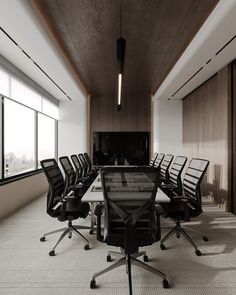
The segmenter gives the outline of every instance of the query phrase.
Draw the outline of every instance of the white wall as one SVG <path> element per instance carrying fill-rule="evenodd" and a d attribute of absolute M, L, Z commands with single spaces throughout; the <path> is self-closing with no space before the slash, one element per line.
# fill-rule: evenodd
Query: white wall
<path fill-rule="evenodd" d="M 81 152 L 87 152 L 87 103 L 86 98 L 80 100 L 74 101 L 60 101 L 59 106 L 59 113 L 58 136 L 58 153 L 59 157 L 62 156 L 69 156 L 72 154 L 77 154 Z"/>
<path fill-rule="evenodd" d="M 10 214 L 24 205 L 28 203 L 32 200 L 40 196 L 46 192 L 48 188 L 48 184 L 46 178 L 42 172 L 33 176 L 28 177 L 11 183 L 0 186 L 0 219 Z M 45 201 L 45 211 L 46 209 L 46 199 Z"/>
<path fill-rule="evenodd" d="M 165 100 L 154 100 L 153 103 L 153 152 L 158 152 L 169 153 L 175 155 L 182 155 L 182 101 L 176 100 L 169 101 Z"/>
<path fill-rule="evenodd" d="M 0 3 L 0 25 L 20 46 L 31 58 L 37 62 L 42 69 L 74 100 L 79 99 L 82 93 L 86 93 L 85 89 L 78 79 L 72 68 L 66 59 L 62 51 L 44 23 L 37 9 L 35 9 L 34 1 L 28 0 L 2 0 Z M 33 80 L 55 97 L 60 100 L 67 100 L 67 98 L 35 65 L 1 30 L 0 32 L 0 54 L 21 70 Z"/>

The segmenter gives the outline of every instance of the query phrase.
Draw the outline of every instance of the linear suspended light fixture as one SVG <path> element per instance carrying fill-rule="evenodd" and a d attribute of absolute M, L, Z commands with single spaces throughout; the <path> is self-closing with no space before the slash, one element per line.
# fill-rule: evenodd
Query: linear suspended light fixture
<path fill-rule="evenodd" d="M 122 75 L 123 74 L 119 73 L 118 78 L 118 101 L 117 110 L 120 111 L 121 109 L 121 91 L 122 79 Z"/>
<path fill-rule="evenodd" d="M 120 37 L 117 41 L 117 58 L 119 62 L 119 66 L 118 81 L 118 99 L 117 110 L 119 111 L 121 110 L 121 106 L 122 88 L 122 76 L 124 72 L 125 51 L 126 45 L 126 41 L 125 39 L 121 37 L 121 4 L 120 7 Z"/>

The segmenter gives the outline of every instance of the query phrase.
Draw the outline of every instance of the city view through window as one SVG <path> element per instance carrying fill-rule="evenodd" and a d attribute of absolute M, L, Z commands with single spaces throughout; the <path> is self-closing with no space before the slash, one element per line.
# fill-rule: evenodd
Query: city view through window
<path fill-rule="evenodd" d="M 5 177 L 12 176 L 12 175 L 34 170 L 35 164 L 35 111 L 7 99 L 4 102 L 4 148 L 5 158 L 4 156 L 5 164 Z"/>
<path fill-rule="evenodd" d="M 51 157 L 55 157 L 55 120 L 40 113 L 38 114 L 37 134 L 36 132 L 36 111 L 35 111 L 5 98 L 4 105 L 4 171 L 4 177 L 8 177 L 40 168 L 40 160 Z M 38 144 L 37 148 L 38 152 L 38 162 L 36 168 L 36 133 L 38 136 Z"/>

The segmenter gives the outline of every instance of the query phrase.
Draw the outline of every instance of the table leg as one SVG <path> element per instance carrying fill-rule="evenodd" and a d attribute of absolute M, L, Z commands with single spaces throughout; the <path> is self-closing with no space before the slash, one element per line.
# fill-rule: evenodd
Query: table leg
<path fill-rule="evenodd" d="M 94 202 L 90 202 L 90 206 L 91 216 L 91 228 L 90 233 L 93 234 L 94 230 L 94 225 L 95 221 L 94 210 L 95 207 L 94 204 L 95 206 Z"/>

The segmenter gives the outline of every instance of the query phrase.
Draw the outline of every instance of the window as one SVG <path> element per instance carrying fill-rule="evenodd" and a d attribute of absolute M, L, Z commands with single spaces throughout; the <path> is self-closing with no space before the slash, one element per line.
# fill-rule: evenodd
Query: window
<path fill-rule="evenodd" d="M 9 71 L 5 71 L 0 68 L 0 146 L 0 183 L 6 180 L 13 181 L 23 174 L 29 175 L 36 172 L 41 169 L 40 160 L 47 158 L 57 158 L 57 138 L 56 134 L 57 130 L 58 108 L 57 102 L 50 97 L 44 96 L 40 92 L 19 79 Z"/>
<path fill-rule="evenodd" d="M 4 95 L 9 96 L 9 74 L 8 74 L 4 71 L 0 69 L 0 94 Z"/>
<path fill-rule="evenodd" d="M 40 161 L 47 158 L 55 158 L 56 137 L 56 135 L 55 120 L 46 116 L 42 114 L 38 114 L 38 167 L 42 167 L 40 165 Z"/>
<path fill-rule="evenodd" d="M 32 108 L 36 110 L 41 111 L 41 102 L 42 98 L 41 97 L 38 93 L 34 91 L 30 88 L 25 85 L 20 81 L 14 78 L 11 78 L 11 98 L 22 103 L 23 104 Z"/>
<path fill-rule="evenodd" d="M 35 169 L 35 111 L 21 105 L 8 99 L 4 99 L 4 177 L 7 177 L 33 170 Z"/>

